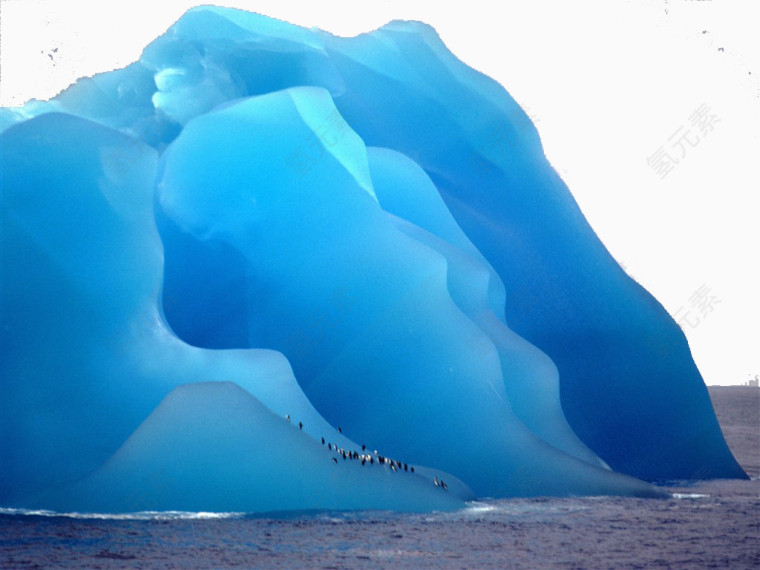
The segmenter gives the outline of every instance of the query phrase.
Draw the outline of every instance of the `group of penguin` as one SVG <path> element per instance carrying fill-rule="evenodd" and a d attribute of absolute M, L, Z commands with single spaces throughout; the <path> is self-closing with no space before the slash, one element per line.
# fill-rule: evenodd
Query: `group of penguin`
<path fill-rule="evenodd" d="M 362 466 L 368 464 L 389 465 L 393 472 L 402 471 L 414 473 L 415 471 L 414 467 L 400 461 L 391 459 L 379 454 L 376 449 L 371 453 L 366 452 L 366 446 L 362 444 L 362 452 L 346 450 L 342 447 L 339 448 L 336 443 L 328 442 L 321 436 L 321 445 L 327 445 L 328 450 L 336 453 L 345 460 L 360 460 Z M 448 491 L 448 486 L 443 480 L 439 480 L 436 475 L 433 481 L 436 486 Z M 333 455 L 332 461 L 337 464 L 339 459 Z M 298 424 L 299 429 L 303 429 L 303 423 L 299 421 Z M 288 413 L 285 418 L 288 422 L 292 421 Z M 342 434 L 342 429 L 338 426 L 337 431 Z"/>

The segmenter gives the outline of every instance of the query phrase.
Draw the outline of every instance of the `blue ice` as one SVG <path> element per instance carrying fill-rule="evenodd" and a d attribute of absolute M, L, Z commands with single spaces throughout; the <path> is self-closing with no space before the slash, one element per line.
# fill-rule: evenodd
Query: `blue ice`
<path fill-rule="evenodd" d="M 454 509 L 473 497 L 600 494 L 663 496 L 648 480 L 745 476 L 723 441 L 707 392 L 679 327 L 644 289 L 627 277 L 595 236 L 568 190 L 545 159 L 536 129 L 503 87 L 457 60 L 425 24 L 399 21 L 355 38 L 339 38 L 237 10 L 201 6 L 188 12 L 128 67 L 81 80 L 51 101 L 2 110 L 1 358 L 0 505 L 110 512 L 145 510 L 268 511 L 316 509 Z M 402 463 L 377 465 L 375 452 Z M 344 459 L 331 445 L 365 459 Z"/>

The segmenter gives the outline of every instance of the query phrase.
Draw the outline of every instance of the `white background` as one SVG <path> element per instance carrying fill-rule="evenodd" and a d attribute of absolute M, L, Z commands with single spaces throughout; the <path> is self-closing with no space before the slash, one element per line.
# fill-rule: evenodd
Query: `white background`
<path fill-rule="evenodd" d="M 393 19 L 416 19 L 432 24 L 452 51 L 465 62 L 501 82 L 534 119 L 550 161 L 561 174 L 601 239 L 628 271 L 682 321 L 696 362 L 708 384 L 740 384 L 760 373 L 760 303 L 757 290 L 760 283 L 760 65 L 760 5 L 754 0 L 613 0 L 429 3 L 412 0 L 338 1 L 226 1 L 225 5 L 248 9 L 308 27 L 316 26 L 342 36 L 371 30 Z M 19 105 L 31 98 L 47 99 L 81 76 L 121 67 L 137 59 L 144 46 L 167 29 L 193 2 L 182 0 L 139 2 L 93 2 L 54 0 L 0 0 L 0 105 Z M 661 147 L 680 159 L 672 134 L 690 131 L 685 155 L 663 179 L 646 162 Z M 716 118 L 711 131 L 701 134 L 689 117 L 704 104 Z M 698 289 L 708 292 L 712 305 L 701 309 L 689 300 Z"/>

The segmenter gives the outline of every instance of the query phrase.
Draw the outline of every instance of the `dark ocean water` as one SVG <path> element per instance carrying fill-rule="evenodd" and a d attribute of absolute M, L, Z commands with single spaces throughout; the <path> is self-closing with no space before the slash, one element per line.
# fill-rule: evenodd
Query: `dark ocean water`
<path fill-rule="evenodd" d="M 5 512 L 0 515 L 0 567 L 5 568 L 512 568 L 681 568 L 760 569 L 760 389 L 741 387 L 716 387 L 709 389 L 727 441 L 752 481 L 718 480 L 668 488 L 675 496 L 667 500 L 616 498 L 523 499 L 476 502 L 458 513 L 414 515 L 378 512 L 301 514 L 279 519 L 226 515 L 167 513 L 122 517 L 100 518 Z"/>

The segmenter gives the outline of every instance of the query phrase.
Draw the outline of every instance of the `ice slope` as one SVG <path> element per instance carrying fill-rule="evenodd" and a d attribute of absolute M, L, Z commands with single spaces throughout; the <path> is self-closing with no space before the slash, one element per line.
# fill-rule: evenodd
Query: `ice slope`
<path fill-rule="evenodd" d="M 448 475 L 439 472 L 437 476 L 447 484 L 448 490 L 439 487 L 426 475 L 377 463 L 368 459 L 345 459 L 336 451 L 331 451 L 284 417 L 275 415 L 248 392 L 231 382 L 209 382 L 183 385 L 174 389 L 104 465 L 82 480 L 54 491 L 39 500 L 40 504 L 64 512 L 76 509 L 86 512 L 121 512 L 162 511 L 271 513 L 288 511 L 368 509 L 409 511 L 450 510 L 465 507 L 464 499 L 472 499 L 471 493 Z"/>
<path fill-rule="evenodd" d="M 659 495 L 658 490 L 621 473 L 651 479 L 745 476 L 726 446 L 682 332 L 656 301 L 621 270 L 592 232 L 567 189 L 546 160 L 535 128 L 502 87 L 458 61 L 423 23 L 397 22 L 355 38 L 339 38 L 237 10 L 201 6 L 188 12 L 129 67 L 81 80 L 51 101 L 2 110 L 1 346 L 0 502 L 5 505 L 45 504 L 125 508 L 125 492 L 150 470 L 145 438 L 160 441 L 161 424 L 208 394 L 210 422 L 229 404 L 250 410 L 241 423 L 289 414 L 315 442 L 325 435 L 347 449 L 357 445 L 334 430 L 405 461 L 456 475 L 479 496 L 590 494 Z M 209 497 L 209 510 L 228 510 L 240 494 L 209 491 L 210 477 L 185 482 Z M 375 508 L 384 501 L 360 486 L 340 508 Z M 268 472 L 259 465 L 231 466 L 220 459 L 219 477 Z M 258 432 L 225 448 L 230 453 L 249 453 Z M 234 383 L 245 392 L 227 387 L 174 389 L 210 381 Z M 171 476 L 186 480 L 177 463 L 192 460 L 178 448 Z M 183 446 L 200 437 L 206 424 L 196 423 Z M 191 458 L 195 464 L 212 465 L 208 449 Z M 246 508 L 260 508 L 265 499 L 246 495 Z M 414 509 L 440 507 L 421 496 Z M 287 433 L 273 420 L 273 442 Z M 173 508 L 154 493 L 153 504 Z"/>

